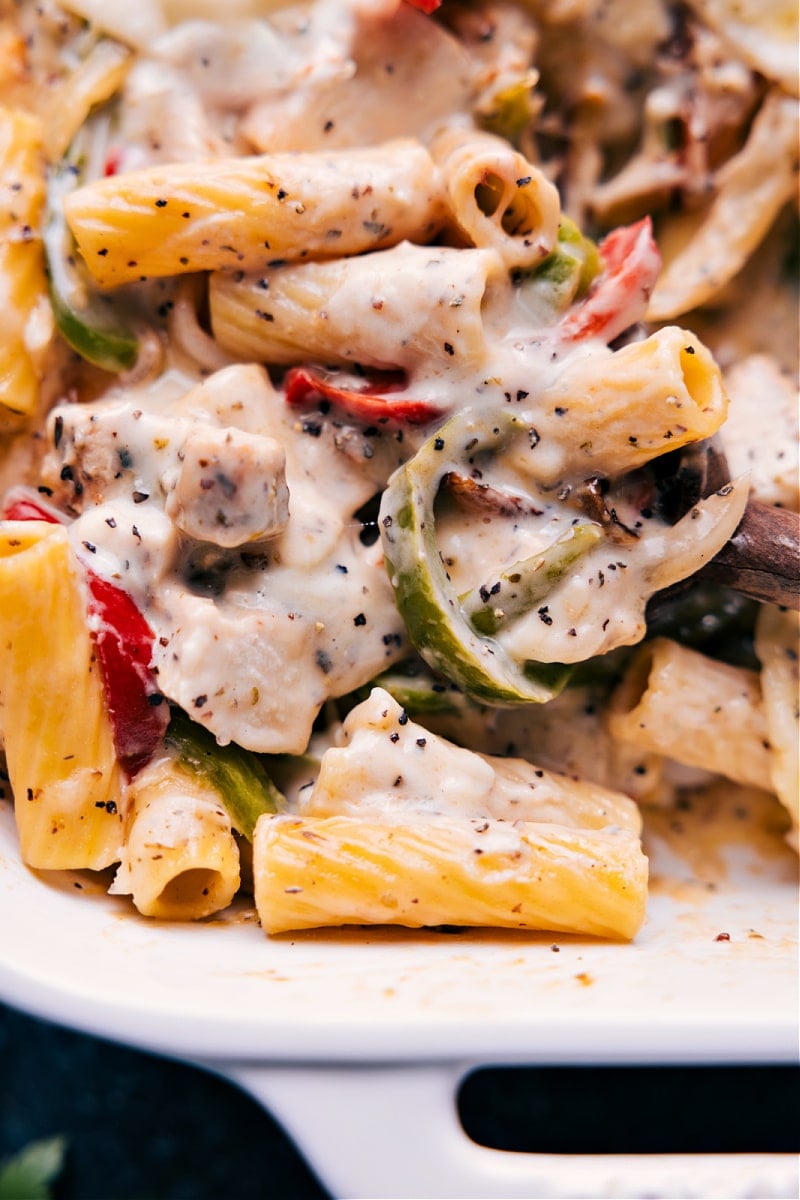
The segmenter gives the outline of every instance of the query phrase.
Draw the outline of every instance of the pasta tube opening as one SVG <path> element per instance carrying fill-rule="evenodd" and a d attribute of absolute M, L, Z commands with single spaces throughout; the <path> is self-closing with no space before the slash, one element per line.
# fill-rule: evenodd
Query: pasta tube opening
<path fill-rule="evenodd" d="M 529 236 L 540 222 L 541 216 L 539 209 L 526 198 L 520 198 L 519 194 L 513 194 L 508 198 L 506 184 L 498 174 L 490 171 L 485 177 L 476 184 L 474 191 L 475 202 L 481 213 L 487 217 L 497 219 L 506 235 L 511 238 Z"/>
<path fill-rule="evenodd" d="M 189 868 L 169 880 L 161 892 L 153 901 L 153 907 L 159 909 L 157 915 L 171 914 L 174 919 L 180 919 L 184 914 L 191 916 L 200 906 L 207 907 L 213 912 L 219 907 L 225 907 L 227 892 L 226 880 L 222 872 L 208 868 Z"/>
<path fill-rule="evenodd" d="M 230 819 L 215 790 L 183 768 L 178 759 L 168 756 L 148 766 L 130 787 L 130 810 L 125 847 L 119 871 L 110 890 L 113 894 L 130 894 L 137 909 L 146 916 L 169 920 L 197 920 L 229 906 L 240 885 L 239 853 Z"/>
<path fill-rule="evenodd" d="M 609 476 L 625 474 L 667 452 L 714 434 L 727 417 L 728 401 L 720 371 L 708 349 L 691 332 L 670 325 L 615 352 L 595 348 L 567 359 L 561 373 L 540 395 L 536 425 L 546 457 L 540 451 L 536 463 L 538 478 L 552 483 L 565 473 L 573 474 L 597 468 Z"/>
<path fill-rule="evenodd" d="M 557 240 L 560 205 L 557 191 L 540 170 L 500 138 L 470 129 L 454 127 L 442 130 L 433 141 L 431 153 L 441 169 L 455 225 L 472 246 L 494 248 L 507 268 L 535 266 L 552 250 Z"/>
<path fill-rule="evenodd" d="M 687 393 L 699 411 L 703 413 L 719 406 L 719 386 L 716 375 L 709 370 L 706 362 L 702 361 L 693 343 L 688 343 L 679 350 L 678 364 L 684 386 Z"/>

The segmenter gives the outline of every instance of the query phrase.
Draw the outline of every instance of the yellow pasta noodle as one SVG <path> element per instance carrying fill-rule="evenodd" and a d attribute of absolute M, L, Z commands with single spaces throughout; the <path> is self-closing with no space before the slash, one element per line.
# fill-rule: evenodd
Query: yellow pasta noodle
<path fill-rule="evenodd" d="M 90 183 L 65 198 L 66 217 L 82 255 L 96 283 L 109 288 L 145 277 L 171 275 L 210 269 L 263 270 L 276 260 L 336 257 L 389 247 L 405 239 L 429 241 L 444 221 L 445 207 L 438 174 L 426 149 L 414 139 L 398 139 L 376 147 L 320 153 L 279 154 L 152 166 Z"/>
<path fill-rule="evenodd" d="M 723 663 L 664 637 L 645 643 L 635 654 L 612 700 L 608 723 L 613 736 L 648 751 L 658 752 L 679 762 L 712 771 L 740 783 L 769 788 L 771 765 L 770 743 L 757 672 Z"/>
<path fill-rule="evenodd" d="M 50 161 L 55 161 L 66 152 L 74 136 L 94 106 L 108 100 L 121 86 L 130 64 L 130 52 L 119 43 L 106 39 L 100 39 L 83 61 L 55 87 L 48 96 L 44 132 L 45 149 Z"/>
<path fill-rule="evenodd" d="M 789 0 L 742 0 L 755 37 L 743 45 L 738 0 L 456 2 L 433 14 L 401 0 L 136 0 L 16 0 L 0 13 L 0 417 L 2 511 L 28 520 L 0 521 L 0 750 L 7 758 L 23 859 L 35 869 L 98 869 L 144 918 L 206 920 L 251 886 L 266 933 L 342 925 L 483 926 L 631 940 L 644 923 L 648 868 L 637 799 L 652 806 L 708 794 L 754 796 L 737 828 L 758 837 L 762 800 L 798 847 L 797 617 L 768 606 L 751 621 L 751 603 L 709 585 L 709 561 L 748 597 L 767 574 L 792 590 L 779 553 L 750 569 L 749 518 L 798 500 L 782 408 L 794 409 L 786 246 L 797 182 L 796 64 L 781 48 Z M 722 663 L 663 636 L 689 641 L 692 622 L 745 654 L 756 650 L 761 672 Z M 691 464 L 718 433 L 731 470 L 694 497 Z M 696 334 L 666 324 L 694 307 Z"/>
<path fill-rule="evenodd" d="M 508 269 L 533 267 L 554 248 L 558 232 L 560 201 L 556 187 L 504 139 L 466 127 L 456 126 L 442 130 L 432 142 L 431 152 L 441 168 L 456 226 L 472 245 L 495 249 Z"/>
<path fill-rule="evenodd" d="M 578 780 L 538 767 L 525 759 L 510 759 L 481 755 L 479 760 L 488 767 L 490 784 L 480 804 L 471 805 L 462 792 L 453 797 L 448 776 L 447 787 L 439 788 L 437 814 L 488 816 L 498 819 L 556 823 L 572 828 L 600 829 L 614 824 L 639 834 L 641 827 L 641 818 L 636 804 L 627 796 L 584 780 Z M 368 811 L 397 814 L 398 809 L 420 812 L 412 797 L 407 804 L 394 802 L 388 777 L 395 761 L 384 745 L 372 745 L 373 757 L 367 756 L 356 737 L 353 742 L 354 753 L 335 748 L 325 752 L 319 774 L 307 802 L 303 797 L 299 810 L 304 816 L 361 815 Z M 409 720 L 403 731 L 408 737 L 424 736 L 427 750 L 432 750 L 439 738 Z M 445 753 L 455 775 L 457 747 L 448 743 Z"/>
<path fill-rule="evenodd" d="M 26 73 L 26 56 L 25 43 L 14 18 L 7 11 L 0 14 L 0 103 L 12 104 L 24 88 Z"/>
<path fill-rule="evenodd" d="M 391 822 L 341 816 L 307 819 L 290 816 L 260 817 L 254 842 L 255 897 L 261 923 L 268 933 L 330 925 L 371 923 L 413 926 L 448 924 L 565 931 L 622 939 L 632 939 L 643 921 L 648 867 L 637 836 L 626 830 L 570 830 L 555 825 L 444 817 Z"/>
<path fill-rule="evenodd" d="M 232 830 L 230 817 L 220 802 L 219 794 L 168 756 L 156 760 L 141 772 L 130 786 L 126 841 L 120 869 L 110 890 L 115 894 L 130 894 L 137 909 L 146 916 L 170 920 L 186 920 L 203 918 L 229 906 L 240 884 L 239 852 Z"/>
<path fill-rule="evenodd" d="M 118 860 L 122 839 L 122 783 L 99 669 L 87 626 L 84 599 L 65 527 L 41 522 L 3 522 L 0 531 L 0 717 L 23 860 L 33 867 L 50 869 L 81 868 L 101 869 Z"/>
<path fill-rule="evenodd" d="M 636 469 L 651 459 L 688 443 L 708 437 L 722 425 L 729 405 L 720 371 L 709 351 L 695 335 L 672 325 L 614 352 L 604 348 L 571 356 L 558 378 L 540 394 L 535 423 L 542 442 L 532 465 L 541 479 L 558 479 L 568 459 L 573 469 L 616 475 Z M 563 427 L 569 428 L 570 445 L 564 446 Z"/>
<path fill-rule="evenodd" d="M 0 108 L 0 307 L 3 315 L 0 330 L 0 428 L 17 417 L 33 415 L 38 405 L 41 374 L 41 351 L 49 340 L 52 323 L 47 293 L 40 229 L 40 220 L 44 197 L 44 171 L 41 124 L 33 116 L 16 109 Z"/>
<path fill-rule="evenodd" d="M 290 364 L 313 359 L 332 364 L 358 363 L 376 367 L 410 367 L 431 359 L 474 366 L 487 354 L 481 307 L 489 279 L 501 268 L 494 251 L 417 246 L 406 243 L 382 252 L 326 262 L 290 266 L 239 279 L 219 272 L 211 276 L 209 296 L 213 331 L 219 343 L 232 354 L 269 363 Z"/>
<path fill-rule="evenodd" d="M 524 759 L 479 754 L 448 741 L 408 717 L 397 701 L 383 688 L 374 687 L 367 699 L 350 711 L 342 726 L 342 745 L 325 750 L 314 787 L 300 794 L 298 812 L 307 817 L 387 815 L 396 821 L 401 813 L 424 820 L 427 816 L 478 817 L 538 823 L 549 822 L 571 828 L 600 829 L 615 825 L 639 835 L 642 820 L 636 804 L 627 796 L 592 783 L 543 769 Z"/>
<path fill-rule="evenodd" d="M 761 688 L 769 738 L 772 749 L 770 775 L 775 793 L 790 814 L 792 824 L 787 840 L 798 850 L 798 826 L 800 822 L 800 773 L 798 759 L 800 744 L 800 705 L 798 697 L 798 649 L 800 645 L 799 613 L 780 609 L 770 605 L 763 605 L 757 618 L 755 648 L 761 663 Z"/>

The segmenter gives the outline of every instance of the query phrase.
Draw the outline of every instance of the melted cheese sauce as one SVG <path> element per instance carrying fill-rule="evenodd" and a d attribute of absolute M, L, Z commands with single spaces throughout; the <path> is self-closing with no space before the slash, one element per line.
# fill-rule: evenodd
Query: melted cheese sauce
<path fill-rule="evenodd" d="M 406 397 L 435 405 L 441 417 L 427 427 L 356 425 L 332 411 L 292 411 L 264 369 L 234 362 L 207 377 L 181 346 L 171 346 L 153 380 L 120 382 L 94 403 L 60 405 L 51 416 L 42 481 L 76 518 L 70 529 L 77 552 L 132 593 L 156 634 L 155 662 L 162 691 L 225 742 L 232 740 L 257 751 L 301 753 L 324 701 L 362 687 L 409 650 L 407 638 L 385 570 L 375 513 L 363 514 L 391 477 L 449 414 L 469 407 L 480 429 L 511 402 L 525 431 L 542 428 L 541 398 L 576 355 L 602 374 L 611 355 L 602 339 L 585 339 L 578 350 L 531 330 L 530 311 L 495 251 L 401 245 L 386 255 L 370 312 L 353 320 L 353 345 L 365 329 L 381 350 L 377 361 L 406 371 Z M 140 54 L 128 77 L 114 141 L 118 169 L 262 150 L 304 150 L 369 144 L 402 134 L 428 141 L 444 121 L 469 125 L 487 93 L 528 66 L 538 39 L 537 24 L 520 10 L 497 13 L 493 40 L 464 23 L 459 36 L 411 8 L 322 1 L 312 7 L 278 12 L 272 20 L 192 21 L 166 32 Z M 612 481 L 606 502 L 632 537 L 603 540 L 573 567 L 545 603 L 502 628 L 497 640 L 514 660 L 571 663 L 635 643 L 644 635 L 644 605 L 653 592 L 697 568 L 732 533 L 745 500 L 744 486 L 728 501 L 715 499 L 678 526 L 668 526 L 627 487 Z M 574 495 L 587 476 L 569 419 L 536 433 L 535 469 L 523 441 L 485 462 L 485 483 L 528 504 L 524 517 L 503 520 L 447 502 L 436 513 L 439 545 L 457 595 L 491 582 L 497 573 L 541 552 L 583 517 Z M 274 528 L 240 540 L 230 530 L 247 527 L 249 491 L 256 471 L 269 472 L 276 501 Z M 641 43 L 627 23 L 605 61 L 612 92 L 624 91 L 622 65 Z M 195 501 L 185 457 L 199 436 L 218 467 L 214 478 L 197 476 Z M 661 7 L 650 4 L 641 19 L 654 46 L 666 34 Z M 643 316 L 641 297 L 627 297 L 630 325 Z M 628 103 L 617 112 L 626 130 L 632 119 Z M 164 306 L 173 303 L 167 284 L 158 293 Z"/>

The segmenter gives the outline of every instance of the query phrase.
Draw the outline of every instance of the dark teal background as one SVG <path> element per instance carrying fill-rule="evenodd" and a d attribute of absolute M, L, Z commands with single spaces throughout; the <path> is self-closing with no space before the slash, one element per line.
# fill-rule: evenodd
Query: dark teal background
<path fill-rule="evenodd" d="M 69 1142 L 66 1170 L 53 1194 L 60 1200 L 327 1200 L 328 1194 L 315 1180 L 287 1138 L 263 1109 L 231 1084 L 200 1070 L 71 1032 L 0 1007 L 0 1159 L 32 1140 L 63 1133 Z"/>
<path fill-rule="evenodd" d="M 66 1168 L 55 1190 L 56 1200 L 323 1200 L 329 1198 L 277 1124 L 254 1101 L 227 1082 L 197 1069 L 68 1031 L 0 1006 L 0 1159 L 35 1139 L 65 1134 L 69 1145 Z M 800 1070 L 793 1066 L 700 1068 L 675 1065 L 655 1067 L 493 1068 L 469 1077 L 461 1090 L 460 1105 L 464 1125 L 476 1139 L 499 1148 L 549 1152 L 619 1152 L 640 1153 L 762 1151 L 800 1151 Z"/>

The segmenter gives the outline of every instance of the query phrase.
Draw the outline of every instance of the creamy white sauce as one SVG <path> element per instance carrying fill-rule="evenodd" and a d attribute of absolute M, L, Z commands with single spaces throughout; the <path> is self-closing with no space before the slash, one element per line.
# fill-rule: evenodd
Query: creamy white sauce
<path fill-rule="evenodd" d="M 425 817 L 487 818 L 497 822 L 548 822 L 569 827 L 641 830 L 637 806 L 624 795 L 547 770 L 521 758 L 489 757 L 448 741 L 412 719 L 384 688 L 374 687 L 368 698 L 350 712 L 342 727 L 340 743 L 324 751 L 315 783 L 300 793 L 296 807 L 303 816 L 349 815 L 403 820 L 410 811 Z M 477 833 L 489 832 L 485 825 Z"/>
<path fill-rule="evenodd" d="M 292 411 L 261 368 L 243 364 L 225 368 L 181 395 L 179 377 L 168 375 L 164 387 L 141 387 L 93 404 L 61 406 L 51 419 L 51 436 L 59 438 L 44 470 L 45 483 L 81 514 L 70 529 L 76 544 L 133 594 L 156 634 L 155 662 L 162 691 L 218 736 L 258 751 L 299 753 L 304 749 L 321 704 L 367 683 L 408 649 L 406 636 L 384 568 L 380 541 L 367 546 L 357 513 L 431 431 L 387 426 L 364 430 L 330 414 Z M 479 356 L 455 357 L 447 372 L 424 354 L 410 374 L 409 394 L 432 399 L 443 411 L 470 402 L 478 430 L 513 403 L 521 423 L 523 448 L 486 458 L 485 481 L 529 502 L 534 514 L 512 519 L 467 515 L 452 506 L 439 525 L 440 549 L 449 563 L 455 594 L 490 582 L 497 572 L 543 550 L 581 519 L 580 509 L 563 497 L 581 481 L 582 459 L 573 457 L 567 421 L 561 438 L 550 433 L 531 450 L 526 431 L 537 424 L 536 395 L 558 375 L 563 351 L 551 341 L 491 339 L 491 324 Z M 616 541 L 605 538 L 568 572 L 546 601 L 501 629 L 496 639 L 516 661 L 575 662 L 643 637 L 644 609 L 649 594 L 693 569 L 705 541 L 720 545 L 734 528 L 745 497 L 708 502 L 699 520 L 671 528 L 651 514 L 644 518 L 624 493 L 611 491 L 607 500 L 637 535 Z M 239 471 L 228 471 L 230 517 L 223 502 L 209 517 L 199 490 L 188 512 L 175 502 L 176 480 L 186 468 L 186 451 L 201 436 L 203 446 L 239 447 Z M 273 447 L 283 501 L 253 516 L 249 525 L 275 533 L 226 545 L 213 529 L 213 513 L 231 529 L 245 519 L 235 493 L 258 494 L 245 462 L 264 463 L 265 447 Z M 399 312 L 391 328 L 403 342 L 403 316 Z M 599 343 L 594 351 L 604 365 L 608 352 Z"/>
<path fill-rule="evenodd" d="M 83 511 L 69 528 L 78 552 L 131 593 L 156 634 L 155 659 L 161 690 L 224 741 L 235 740 L 254 750 L 297 753 L 305 749 L 314 717 L 325 699 L 360 686 L 401 655 L 407 644 L 383 565 L 379 541 L 364 546 L 357 512 L 397 462 L 398 444 L 384 435 L 366 438 L 354 429 L 289 411 L 260 368 L 230 367 L 183 397 L 177 407 L 154 390 L 136 393 L 132 403 L 119 400 L 58 408 L 50 425 L 60 439 L 45 465 L 44 476 L 57 497 Z M 213 430 L 221 418 L 243 444 L 271 439 L 285 449 L 289 512 L 285 527 L 275 536 L 228 548 L 187 535 L 167 514 L 172 483 L 187 441 L 199 429 Z M 232 424 L 239 414 L 243 429 Z"/>
<path fill-rule="evenodd" d="M 576 352 L 549 334 L 534 333 L 498 255 L 493 251 L 401 245 L 384 258 L 364 256 L 364 270 L 377 265 L 369 310 L 363 313 L 363 275 L 345 279 L 332 301 L 355 314 L 342 328 L 342 356 L 369 363 L 358 340 L 381 347 L 372 364 L 402 366 L 409 377 L 405 397 L 435 404 L 441 415 L 429 427 L 359 426 L 335 414 L 292 411 L 261 368 L 245 363 L 223 368 L 201 384 L 173 369 L 149 385 L 115 387 L 97 403 L 60 406 L 49 421 L 53 445 L 43 479 L 77 516 L 70 532 L 80 553 L 130 592 L 153 627 L 159 686 L 218 737 L 259 751 L 300 753 L 324 700 L 364 685 L 408 650 L 407 638 L 384 567 L 378 527 L 363 529 L 357 513 L 449 414 L 469 407 L 479 432 L 512 407 L 523 430 L 514 445 L 481 461 L 481 481 L 528 502 L 532 511 L 517 519 L 489 519 L 451 507 L 439 520 L 439 542 L 456 594 L 488 582 L 500 571 L 542 551 L 584 517 L 571 495 L 588 471 L 566 420 L 543 423 L 539 397 L 558 377 L 569 351 L 605 369 L 610 353 L 601 341 L 585 341 Z M 269 141 L 269 106 L 280 104 L 290 131 L 293 111 L 336 112 L 355 73 L 377 85 L 381 70 L 397 78 L 377 109 L 337 128 L 330 144 L 371 141 L 362 128 L 365 116 L 379 141 L 397 132 L 425 138 L 444 117 L 467 120 L 478 93 L 494 77 L 490 52 L 470 58 L 452 35 L 404 5 L 387 21 L 333 0 L 323 0 L 306 20 L 290 14 L 275 23 L 188 24 L 166 33 L 130 73 L 118 138 L 124 150 L 122 168 L 247 150 L 245 128 Z M 614 486 L 606 499 L 634 534 L 603 541 L 572 568 L 544 603 L 504 627 L 496 639 L 515 661 L 574 662 L 641 639 L 649 594 L 696 568 L 732 532 L 745 499 L 741 488 L 729 502 L 712 503 L 673 530 Z M 631 323 L 643 317 L 644 300 L 634 288 L 624 315 Z M 405 105 L 398 99 L 410 72 L 419 83 Z M 414 36 L 424 27 L 437 40 L 438 56 Z M 430 95 L 432 81 L 446 77 L 449 86 Z"/>

